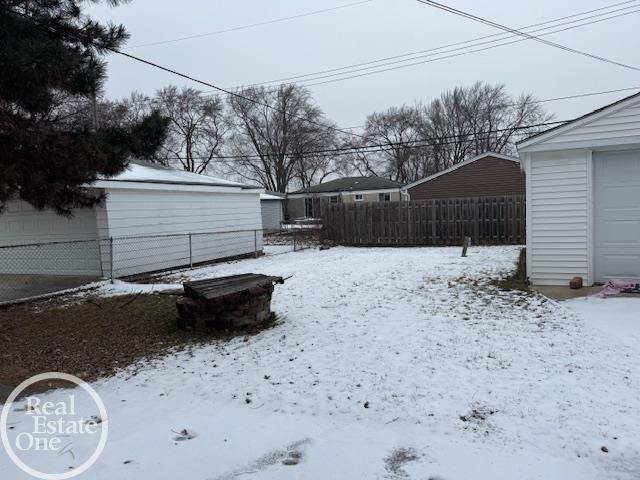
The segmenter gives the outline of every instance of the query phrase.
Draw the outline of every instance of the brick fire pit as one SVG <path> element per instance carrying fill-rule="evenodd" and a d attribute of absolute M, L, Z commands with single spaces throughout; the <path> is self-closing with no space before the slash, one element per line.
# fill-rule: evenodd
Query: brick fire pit
<path fill-rule="evenodd" d="M 270 307 L 274 284 L 284 284 L 283 278 L 258 274 L 245 274 L 183 283 L 185 295 L 178 299 L 176 303 L 179 314 L 178 320 L 178 326 L 183 329 L 222 329 L 248 327 L 273 319 L 274 315 L 271 311 Z"/>

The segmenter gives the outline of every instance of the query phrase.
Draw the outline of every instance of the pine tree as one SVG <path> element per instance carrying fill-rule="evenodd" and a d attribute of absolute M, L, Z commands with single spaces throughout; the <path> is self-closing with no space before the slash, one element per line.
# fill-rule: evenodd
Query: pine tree
<path fill-rule="evenodd" d="M 82 0 L 0 0 L 0 211 L 8 201 L 19 198 L 39 209 L 54 208 L 59 214 L 70 215 L 74 208 L 89 207 L 102 200 L 84 186 L 102 175 L 110 176 L 121 172 L 132 158 L 151 158 L 164 139 L 168 121 L 155 111 L 132 126 L 104 125 L 91 113 L 106 77 L 106 65 L 102 58 L 109 50 L 120 48 L 129 36 L 122 25 L 102 25 L 88 18 L 81 10 Z M 110 4 L 117 4 L 119 0 L 110 0 Z"/>

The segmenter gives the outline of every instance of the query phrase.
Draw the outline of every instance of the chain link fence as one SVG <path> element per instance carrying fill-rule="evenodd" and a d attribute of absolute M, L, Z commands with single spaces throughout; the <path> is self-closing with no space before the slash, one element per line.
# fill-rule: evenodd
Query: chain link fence
<path fill-rule="evenodd" d="M 80 286 L 95 280 L 125 278 L 134 280 L 138 276 L 175 269 L 194 268 L 198 266 L 228 260 L 281 254 L 315 247 L 319 241 L 319 231 L 288 229 L 271 231 L 253 230 L 187 233 L 163 235 L 126 236 L 69 241 L 43 242 L 17 245 L 0 245 L 0 303 L 17 299 L 35 296 Z"/>

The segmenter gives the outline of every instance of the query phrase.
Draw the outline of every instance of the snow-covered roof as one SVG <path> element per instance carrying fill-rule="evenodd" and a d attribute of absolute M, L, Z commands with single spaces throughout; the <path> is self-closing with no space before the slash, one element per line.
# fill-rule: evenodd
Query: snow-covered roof
<path fill-rule="evenodd" d="M 284 198 L 280 196 L 275 195 L 266 193 L 261 193 L 260 196 L 260 200 L 284 200 Z"/>
<path fill-rule="evenodd" d="M 206 175 L 189 172 L 181 170 L 176 170 L 149 164 L 136 163 L 131 162 L 125 171 L 112 177 L 102 177 L 91 186 L 98 187 L 105 187 L 115 182 L 146 184 L 190 185 L 198 186 L 225 187 L 245 189 L 251 189 L 255 188 L 238 183 Z"/>

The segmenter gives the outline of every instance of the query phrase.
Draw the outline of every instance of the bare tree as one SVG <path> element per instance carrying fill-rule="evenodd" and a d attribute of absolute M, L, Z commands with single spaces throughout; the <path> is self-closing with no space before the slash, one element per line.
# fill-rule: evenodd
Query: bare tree
<path fill-rule="evenodd" d="M 295 85 L 282 85 L 274 90 L 254 87 L 243 90 L 240 96 L 230 96 L 229 103 L 233 125 L 233 132 L 230 142 L 230 150 L 238 157 L 226 162 L 227 171 L 249 181 L 258 183 L 268 190 L 285 193 L 292 184 L 309 185 L 324 178 L 332 172 L 333 168 L 329 159 L 324 154 L 312 155 L 307 152 L 330 149 L 336 145 L 336 136 L 331 124 L 324 116 L 320 108 L 315 105 L 308 90 Z"/>
<path fill-rule="evenodd" d="M 430 142 L 432 169 L 438 171 L 459 163 L 470 157 L 488 151 L 510 154 L 515 151 L 515 143 L 520 137 L 540 131 L 541 127 L 523 128 L 528 125 L 533 125 L 546 122 L 552 118 L 530 94 L 523 94 L 516 98 L 507 93 L 504 85 L 490 85 L 479 82 L 470 87 L 459 87 L 445 93 L 422 109 L 421 136 Z"/>
<path fill-rule="evenodd" d="M 404 105 L 400 107 L 393 107 L 384 112 L 370 114 L 366 121 L 365 132 L 366 142 L 370 144 L 381 145 L 382 150 L 374 154 L 360 154 L 362 163 L 367 171 L 381 175 L 403 183 L 408 183 L 424 177 L 427 172 L 427 158 L 423 148 L 419 147 L 421 120 L 419 108 Z"/>
<path fill-rule="evenodd" d="M 401 182 L 408 183 L 445 169 L 475 155 L 489 151 L 510 154 L 515 150 L 515 143 L 519 138 L 540 131 L 543 127 L 522 128 L 527 126 L 546 122 L 552 118 L 530 94 L 523 94 L 516 98 L 507 93 L 504 85 L 492 85 L 477 83 L 470 87 L 459 87 L 445 93 L 427 105 L 393 107 L 384 112 L 371 114 L 367 119 L 365 131 L 367 138 L 361 144 L 381 144 L 381 151 L 372 153 L 354 153 L 350 158 L 350 169 L 361 174 L 386 176 Z"/>
<path fill-rule="evenodd" d="M 169 119 L 169 125 L 167 138 L 163 146 L 157 155 L 158 160 L 168 165 L 178 165 L 187 171 L 198 173 L 205 173 L 212 163 L 221 153 L 229 127 L 224 108 L 224 102 L 218 97 L 205 97 L 198 91 L 191 88 L 180 88 L 173 86 L 168 86 L 158 91 L 155 103 L 160 112 Z"/>
<path fill-rule="evenodd" d="M 134 124 L 154 110 L 154 104 L 151 98 L 143 94 L 133 91 L 128 98 L 114 101 L 110 100 L 102 100 L 97 103 L 97 120 L 99 124 L 124 127 L 128 125 Z"/>

